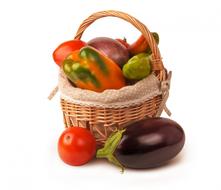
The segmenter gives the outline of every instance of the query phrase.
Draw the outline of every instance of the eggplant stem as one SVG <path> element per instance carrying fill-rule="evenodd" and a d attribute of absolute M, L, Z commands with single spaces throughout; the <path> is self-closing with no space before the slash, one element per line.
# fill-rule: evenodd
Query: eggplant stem
<path fill-rule="evenodd" d="M 121 168 L 121 172 L 122 174 L 124 172 L 124 168 L 122 164 L 112 155 L 110 155 L 106 158 L 108 158 L 108 161 Z"/>
<path fill-rule="evenodd" d="M 106 142 L 105 143 L 104 147 L 98 150 L 97 149 L 96 157 L 99 158 L 104 158 L 108 159 L 108 161 L 121 168 L 121 171 L 123 174 L 124 168 L 120 162 L 114 157 L 114 153 L 122 137 L 122 135 L 125 130 L 124 128 L 123 130 L 119 130 L 116 132 L 110 135 Z"/>
<path fill-rule="evenodd" d="M 96 158 L 107 158 L 109 154 L 108 152 L 103 149 L 99 149 L 98 151 L 97 149 Z"/>

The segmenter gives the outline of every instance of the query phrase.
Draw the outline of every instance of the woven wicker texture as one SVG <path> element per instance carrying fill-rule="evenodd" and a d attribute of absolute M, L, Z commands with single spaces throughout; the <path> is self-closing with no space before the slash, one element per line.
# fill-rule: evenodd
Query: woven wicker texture
<path fill-rule="evenodd" d="M 78 126 L 88 128 L 95 137 L 98 145 L 102 145 L 110 134 L 114 131 L 118 129 L 124 128 L 128 124 L 135 121 L 140 120 L 146 117 L 152 117 L 159 116 L 165 107 L 165 103 L 168 97 L 169 83 L 170 78 L 164 68 L 161 58 L 160 52 L 156 43 L 153 37 L 147 27 L 135 18 L 127 14 L 122 12 L 109 10 L 110 11 L 104 11 L 98 12 L 93 14 L 83 21 L 79 28 L 75 37 L 75 39 L 81 39 L 83 33 L 89 25 L 90 25 L 95 21 L 100 18 L 111 16 L 120 18 L 130 23 L 138 29 L 144 36 L 148 42 L 152 51 L 152 66 L 153 74 L 157 77 L 160 84 L 159 89 L 161 93 L 156 95 L 150 99 L 143 100 L 139 104 L 130 106 L 126 106 L 107 108 L 102 107 L 98 106 L 86 106 L 78 103 L 74 103 L 65 99 L 61 97 L 61 105 L 63 113 L 64 119 L 64 123 L 66 127 Z M 58 89 L 57 88 L 52 92 L 51 97 L 55 94 Z"/>

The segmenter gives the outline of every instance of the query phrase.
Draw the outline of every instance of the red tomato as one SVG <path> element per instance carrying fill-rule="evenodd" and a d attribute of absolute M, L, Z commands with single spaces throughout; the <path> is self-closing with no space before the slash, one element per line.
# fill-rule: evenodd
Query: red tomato
<path fill-rule="evenodd" d="M 130 45 L 128 44 L 126 38 L 122 39 L 115 39 L 118 41 L 127 48 L 129 48 Z"/>
<path fill-rule="evenodd" d="M 65 130 L 61 135 L 58 142 L 58 152 L 61 159 L 66 163 L 70 165 L 77 166 L 82 165 L 86 163 L 93 158 L 96 152 L 96 143 L 95 139 L 91 133 L 86 129 L 79 127 L 70 127 Z"/>
<path fill-rule="evenodd" d="M 79 50 L 80 49 L 86 45 L 86 43 L 80 40 L 70 40 L 72 41 L 68 41 L 61 44 L 57 47 L 53 53 L 53 58 L 56 64 L 60 66 L 61 66 L 61 64 L 66 57 L 72 52 L 76 50 Z"/>

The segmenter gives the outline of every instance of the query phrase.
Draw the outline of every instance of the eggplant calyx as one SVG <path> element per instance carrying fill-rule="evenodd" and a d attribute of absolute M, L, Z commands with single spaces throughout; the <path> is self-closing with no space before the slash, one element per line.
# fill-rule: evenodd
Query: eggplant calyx
<path fill-rule="evenodd" d="M 125 129 L 121 130 L 117 130 L 119 131 L 115 132 L 110 136 L 109 137 L 105 143 L 104 147 L 98 150 L 97 149 L 96 157 L 99 158 L 104 158 L 108 159 L 108 161 L 121 168 L 121 172 L 123 173 L 124 172 L 124 168 L 122 164 L 115 158 L 114 153 L 119 143 L 122 138 L 123 132 L 124 134 Z"/>

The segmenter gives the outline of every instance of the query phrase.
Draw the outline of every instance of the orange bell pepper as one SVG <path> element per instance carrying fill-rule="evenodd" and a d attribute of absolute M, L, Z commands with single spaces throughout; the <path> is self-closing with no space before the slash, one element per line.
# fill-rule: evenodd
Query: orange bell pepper
<path fill-rule="evenodd" d="M 91 90 L 97 92 L 101 92 L 107 89 L 119 89 L 125 86 L 125 80 L 121 70 L 117 64 L 107 57 L 95 49 L 89 46 L 86 46 L 79 50 L 73 52 L 64 60 L 63 65 L 63 70 L 67 77 L 79 88 Z"/>

